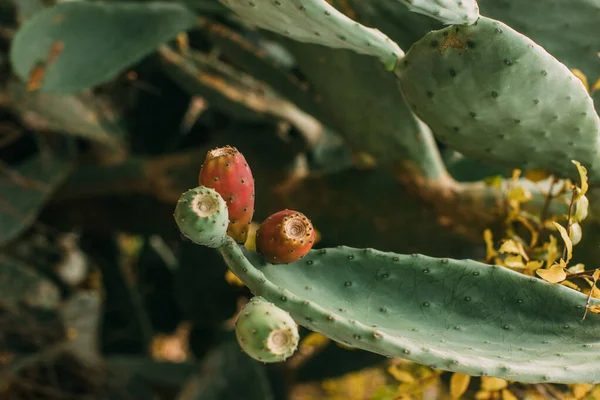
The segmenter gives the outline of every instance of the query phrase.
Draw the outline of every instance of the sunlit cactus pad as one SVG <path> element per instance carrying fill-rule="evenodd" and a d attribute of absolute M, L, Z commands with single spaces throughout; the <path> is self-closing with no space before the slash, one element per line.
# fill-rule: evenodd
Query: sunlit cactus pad
<path fill-rule="evenodd" d="M 546 169 L 561 177 L 576 177 L 576 172 L 571 166 L 571 160 L 576 159 L 588 168 L 591 182 L 599 180 L 600 122 L 592 100 L 583 84 L 569 69 L 536 43 L 503 23 L 483 16 L 473 26 L 453 26 L 429 33 L 413 45 L 396 70 L 401 82 L 402 90 L 415 113 L 432 128 L 434 134 L 450 146 L 464 155 L 511 168 Z"/>
<path fill-rule="evenodd" d="M 417 13 L 426 15 L 436 19 L 446 24 L 464 24 L 469 25 L 475 22 L 479 16 L 479 8 L 476 0 L 398 0 L 407 6 L 409 10 Z"/>
<path fill-rule="evenodd" d="M 283 266 L 266 263 L 258 254 L 243 249 L 230 239 L 220 250 L 230 268 L 253 292 L 289 312 L 299 324 L 351 346 L 389 356 L 407 359 L 436 368 L 477 376 L 485 375 L 523 382 L 600 383 L 600 315 L 590 313 L 583 319 L 587 298 L 584 294 L 557 284 L 553 284 L 506 269 L 469 260 L 438 259 L 420 255 L 402 255 L 374 250 L 343 247 L 313 250 L 300 261 Z M 600 301 L 592 299 L 590 305 L 598 305 Z"/>
<path fill-rule="evenodd" d="M 388 69 L 393 68 L 399 56 L 405 55 L 398 45 L 378 30 L 366 27 L 354 21 L 338 11 L 324 0 L 219 0 L 223 4 L 231 9 L 244 19 L 263 29 L 269 30 L 301 42 L 313 43 L 335 48 L 349 49 L 362 54 L 366 54 L 378 57 Z"/>

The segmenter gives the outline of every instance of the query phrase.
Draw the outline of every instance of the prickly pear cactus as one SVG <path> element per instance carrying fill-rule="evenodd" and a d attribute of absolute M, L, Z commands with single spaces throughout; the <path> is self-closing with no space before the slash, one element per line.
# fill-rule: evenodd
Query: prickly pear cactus
<path fill-rule="evenodd" d="M 477 376 L 486 375 L 524 382 L 589 383 L 600 382 L 600 364 L 597 360 L 597 353 L 600 348 L 600 315 L 595 314 L 583 319 L 587 296 L 560 285 L 553 284 L 506 269 L 469 260 L 438 259 L 420 255 L 405 255 L 345 247 L 312 250 L 303 260 L 284 266 L 269 264 L 256 253 L 245 250 L 230 239 L 220 250 L 230 268 L 253 292 L 289 312 L 298 323 L 348 345 L 388 356 L 408 359 L 433 367 Z M 593 299 L 591 305 L 599 305 L 600 301 Z"/>
<path fill-rule="evenodd" d="M 591 182 L 599 182 L 600 122 L 592 100 L 581 81 L 565 66 L 533 41 L 499 21 L 482 16 L 473 26 L 454 26 L 431 32 L 414 44 L 396 69 L 404 93 L 414 112 L 431 127 L 435 135 L 464 155 L 512 168 L 542 168 L 562 177 L 575 177 L 570 160 L 577 159 L 588 168 Z"/>
<path fill-rule="evenodd" d="M 426 15 L 436 19 L 446 24 L 457 24 L 472 25 L 479 17 L 479 8 L 476 0 L 398 0 L 407 6 L 409 10 L 417 13 Z"/>
<path fill-rule="evenodd" d="M 182 194 L 175 209 L 174 216 L 176 222 L 181 232 L 189 239 L 198 244 L 215 248 L 221 246 L 225 241 L 227 227 L 229 222 L 227 205 L 221 196 L 214 189 L 199 186 Z"/>
<path fill-rule="evenodd" d="M 241 311 L 235 323 L 237 340 L 243 350 L 250 356 L 259 361 L 268 363 L 285 361 L 297 350 L 299 339 L 299 334 L 296 323 L 288 313 L 259 296 L 251 299 Z"/>
<path fill-rule="evenodd" d="M 220 0 L 222 4 L 230 8 L 242 18 L 254 24 L 263 29 L 269 30 L 302 42 L 314 43 L 336 48 L 349 49 L 362 54 L 366 54 L 378 57 L 389 70 L 393 68 L 398 58 L 405 54 L 398 45 L 378 30 L 366 27 L 352 20 L 338 11 L 324 0 L 283 0 L 279 1 L 267 0 Z"/>

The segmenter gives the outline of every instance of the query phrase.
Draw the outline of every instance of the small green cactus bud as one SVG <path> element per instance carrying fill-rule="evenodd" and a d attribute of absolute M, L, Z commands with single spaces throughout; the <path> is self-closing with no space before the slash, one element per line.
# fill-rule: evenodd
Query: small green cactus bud
<path fill-rule="evenodd" d="M 181 233 L 194 242 L 201 245 L 214 248 L 220 247 L 225 242 L 227 227 L 229 222 L 227 205 L 223 199 L 215 190 L 201 186 L 199 186 L 182 194 L 177 204 L 174 215 L 175 220 Z"/>
<path fill-rule="evenodd" d="M 243 351 L 256 360 L 267 363 L 284 361 L 294 353 L 298 347 L 299 335 L 296 323 L 288 313 L 259 296 L 251 299 L 240 312 L 236 322 L 236 337 Z"/>

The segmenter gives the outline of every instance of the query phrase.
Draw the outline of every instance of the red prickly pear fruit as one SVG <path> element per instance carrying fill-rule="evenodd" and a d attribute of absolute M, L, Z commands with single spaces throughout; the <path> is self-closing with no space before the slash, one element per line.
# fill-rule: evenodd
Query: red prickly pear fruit
<path fill-rule="evenodd" d="M 199 174 L 199 184 L 213 189 L 220 194 L 227 204 L 230 222 L 226 233 L 238 243 L 245 243 L 248 236 L 249 226 L 253 218 L 255 197 L 254 180 L 251 170 L 243 155 L 234 147 L 226 146 L 211 150 L 207 154 Z"/>
<path fill-rule="evenodd" d="M 315 231 L 311 222 L 305 215 L 299 212 L 291 210 L 284 210 L 276 213 L 267 218 L 260 226 L 256 233 L 256 251 L 267 261 L 273 264 L 287 264 L 299 260 L 307 254 L 314 244 Z"/>

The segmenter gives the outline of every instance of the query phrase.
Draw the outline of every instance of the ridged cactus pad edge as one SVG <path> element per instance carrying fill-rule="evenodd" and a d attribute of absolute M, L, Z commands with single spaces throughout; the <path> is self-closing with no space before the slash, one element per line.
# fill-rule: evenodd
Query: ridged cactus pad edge
<path fill-rule="evenodd" d="M 374 250 L 343 247 L 313 250 L 301 260 L 284 266 L 269 264 L 256 253 L 245 250 L 229 238 L 220 250 L 228 266 L 253 292 L 287 311 L 300 324 L 347 345 L 388 356 L 407 359 L 436 368 L 478 376 L 493 376 L 521 382 L 600 383 L 600 361 L 597 356 L 600 345 L 600 315 L 590 313 L 583 319 L 587 299 L 585 295 L 558 284 L 553 284 L 500 267 L 469 260 L 438 259 L 420 255 L 402 255 Z M 591 305 L 599 305 L 600 301 L 592 298 Z"/>
<path fill-rule="evenodd" d="M 235 12 L 243 19 L 263 29 L 271 31 L 301 42 L 318 44 L 334 48 L 349 49 L 361 54 L 365 54 L 378 57 L 388 70 L 392 70 L 398 58 L 405 55 L 399 46 L 380 31 L 376 29 L 366 27 L 345 16 L 324 0 L 288 0 L 284 1 L 262 0 L 220 0 L 220 2 Z"/>

